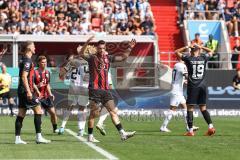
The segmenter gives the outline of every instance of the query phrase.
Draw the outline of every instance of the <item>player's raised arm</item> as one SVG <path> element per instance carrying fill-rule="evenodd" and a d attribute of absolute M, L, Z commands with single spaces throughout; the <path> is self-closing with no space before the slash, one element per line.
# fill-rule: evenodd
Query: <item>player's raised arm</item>
<path fill-rule="evenodd" d="M 89 43 L 93 40 L 94 36 L 91 36 L 82 47 L 80 44 L 77 48 L 77 51 L 78 55 L 86 60 L 89 58 L 89 55 L 84 55 L 84 53 Z"/>
<path fill-rule="evenodd" d="M 176 56 L 180 59 L 182 59 L 183 53 L 183 52 L 190 47 L 186 46 L 181 48 L 180 48 L 175 51 Z"/>
<path fill-rule="evenodd" d="M 129 42 L 129 47 L 125 52 L 120 55 L 117 55 L 113 57 L 113 62 L 119 62 L 123 61 L 128 58 L 132 50 L 135 46 L 136 45 L 136 41 L 137 40 L 133 39 Z"/>

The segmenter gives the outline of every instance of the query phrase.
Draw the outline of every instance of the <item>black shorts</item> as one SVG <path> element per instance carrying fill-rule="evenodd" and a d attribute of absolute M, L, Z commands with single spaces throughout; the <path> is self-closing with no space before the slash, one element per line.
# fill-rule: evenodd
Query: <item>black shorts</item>
<path fill-rule="evenodd" d="M 53 101 L 49 98 L 44 98 L 39 100 L 41 104 L 41 105 L 44 109 L 48 109 L 54 107 L 54 105 Z"/>
<path fill-rule="evenodd" d="M 206 105 L 206 97 L 207 93 L 206 90 L 206 86 L 201 86 L 197 87 L 188 87 L 187 90 L 187 104 L 190 105 Z"/>
<path fill-rule="evenodd" d="M 40 105 L 40 103 L 38 99 L 38 97 L 37 99 L 34 95 L 34 93 L 32 98 L 30 101 L 27 97 L 27 94 L 26 93 L 22 94 L 20 94 L 18 93 L 19 104 L 18 106 L 19 108 L 23 108 L 28 109 L 33 108 L 39 105 Z"/>
<path fill-rule="evenodd" d="M 0 94 L 0 99 L 5 99 L 5 98 L 9 99 L 12 98 L 11 93 L 10 91 L 5 93 Z"/>
<path fill-rule="evenodd" d="M 113 97 L 110 91 L 110 90 L 94 89 L 89 89 L 89 100 L 95 101 L 97 103 L 102 103 L 103 105 L 109 101 L 109 100 L 113 100 Z"/>

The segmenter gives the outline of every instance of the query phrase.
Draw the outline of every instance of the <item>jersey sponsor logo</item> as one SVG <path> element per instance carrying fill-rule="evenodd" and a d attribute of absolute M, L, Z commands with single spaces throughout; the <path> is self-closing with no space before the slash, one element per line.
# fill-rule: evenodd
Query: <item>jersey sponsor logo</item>
<path fill-rule="evenodd" d="M 222 87 L 208 87 L 209 96 L 210 95 L 222 95 L 226 94 L 231 95 L 240 95 L 240 90 L 237 90 L 232 87 L 232 86 L 228 86 L 224 88 Z"/>

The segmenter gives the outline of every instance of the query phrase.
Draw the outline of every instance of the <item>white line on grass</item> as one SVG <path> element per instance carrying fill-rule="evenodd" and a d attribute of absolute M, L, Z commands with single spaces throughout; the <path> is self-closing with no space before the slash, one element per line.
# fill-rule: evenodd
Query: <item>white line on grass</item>
<path fill-rule="evenodd" d="M 106 151 L 98 146 L 96 146 L 96 144 L 90 142 L 86 142 L 88 141 L 84 138 L 76 135 L 78 134 L 69 129 L 65 129 L 65 131 L 66 131 L 70 134 L 76 138 L 90 147 L 102 155 L 111 160 L 118 160 L 118 158 L 112 154 Z"/>

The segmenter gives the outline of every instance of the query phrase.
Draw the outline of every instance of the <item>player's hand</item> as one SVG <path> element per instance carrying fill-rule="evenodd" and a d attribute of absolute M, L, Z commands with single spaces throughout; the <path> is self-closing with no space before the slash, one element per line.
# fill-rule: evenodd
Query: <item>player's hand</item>
<path fill-rule="evenodd" d="M 136 43 L 136 40 L 134 39 L 132 39 L 129 44 L 129 46 L 131 49 L 135 47 Z"/>
<path fill-rule="evenodd" d="M 37 92 L 37 97 L 39 97 L 40 99 L 41 94 L 38 90 Z"/>
<path fill-rule="evenodd" d="M 55 96 L 52 94 L 50 94 L 49 97 L 54 101 L 55 100 Z"/>
<path fill-rule="evenodd" d="M 27 92 L 27 98 L 28 100 L 32 100 L 33 96 L 31 92 Z"/>
<path fill-rule="evenodd" d="M 89 38 L 87 41 L 88 44 L 90 42 L 94 39 L 95 35 L 94 35 L 93 35 L 90 37 Z"/>

